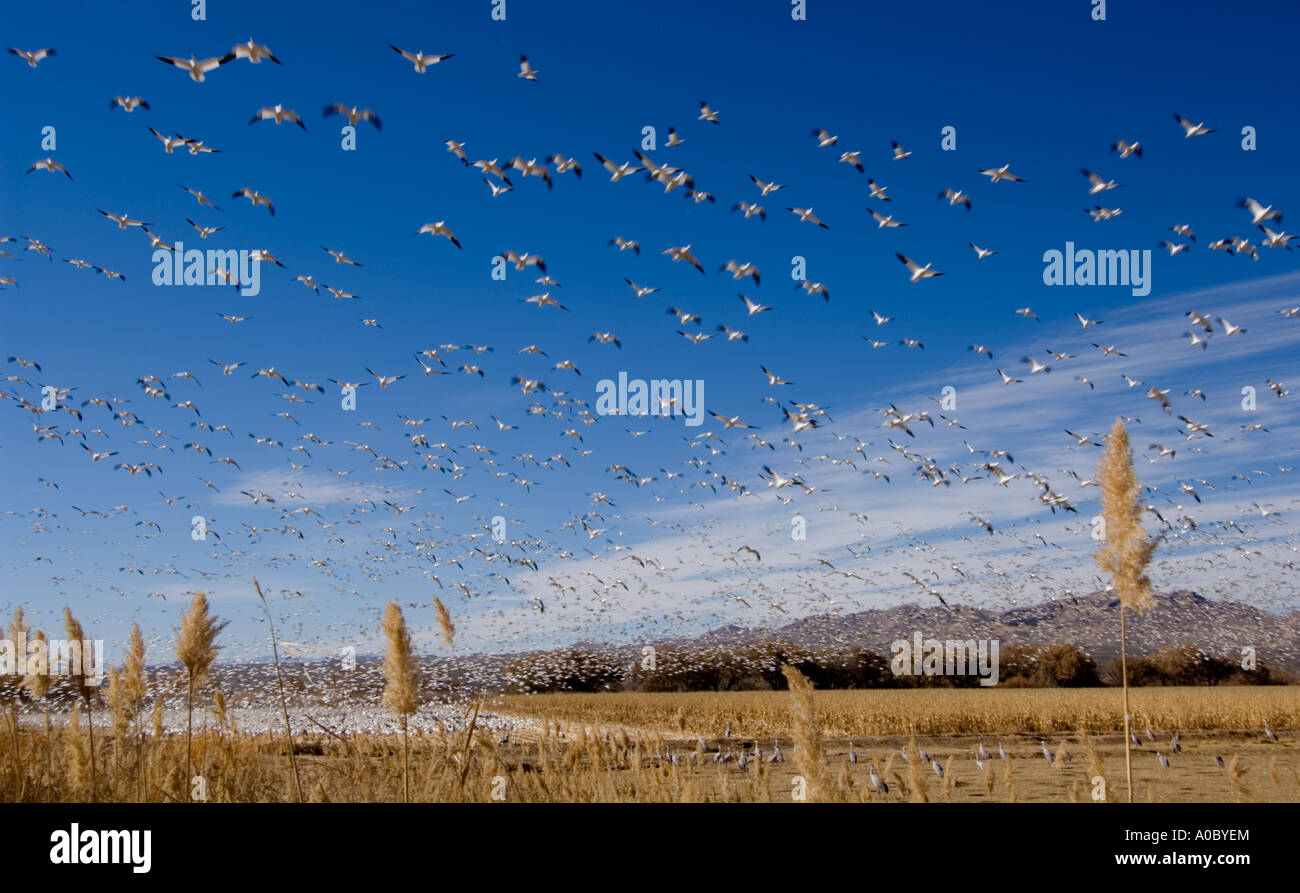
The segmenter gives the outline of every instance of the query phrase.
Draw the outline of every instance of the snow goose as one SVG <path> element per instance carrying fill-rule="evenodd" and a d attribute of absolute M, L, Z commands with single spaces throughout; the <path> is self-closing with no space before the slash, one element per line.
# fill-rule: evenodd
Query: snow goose
<path fill-rule="evenodd" d="M 610 182 L 617 182 L 623 178 L 633 173 L 643 170 L 641 166 L 634 165 L 630 162 L 624 162 L 617 165 L 613 162 L 599 153 L 594 151 L 593 155 L 611 174 Z"/>
<path fill-rule="evenodd" d="M 445 225 L 445 221 L 439 221 L 431 223 L 426 223 L 417 231 L 416 235 L 428 233 L 434 236 L 445 236 L 459 249 L 463 247 L 450 229 Z"/>
<path fill-rule="evenodd" d="M 750 173 L 749 177 L 754 184 L 761 190 L 761 197 L 767 197 L 770 193 L 787 187 L 782 184 L 778 184 L 774 182 L 765 182 L 760 180 L 755 176 Z"/>
<path fill-rule="evenodd" d="M 46 158 L 37 161 L 25 172 L 29 174 L 38 170 L 44 170 L 52 173 L 57 171 L 64 173 L 67 178 L 71 180 L 71 176 L 67 169 L 60 163 L 50 158 Z"/>
<path fill-rule="evenodd" d="M 1236 202 L 1236 207 L 1248 209 L 1252 216 L 1252 224 L 1258 226 L 1271 219 L 1281 222 L 1283 218 L 1282 213 L 1273 209 L 1272 205 L 1265 206 L 1250 197 L 1243 197 Z"/>
<path fill-rule="evenodd" d="M 150 105 L 140 97 L 136 96 L 122 97 L 124 96 L 116 96 L 111 100 L 109 105 L 110 109 L 120 107 L 129 113 L 141 107 L 149 111 Z"/>
<path fill-rule="evenodd" d="M 814 214 L 812 207 L 806 208 L 788 207 L 785 209 L 799 216 L 799 222 L 811 222 L 825 229 L 830 229 L 827 225 Z"/>
<path fill-rule="evenodd" d="M 998 168 L 983 169 L 978 171 L 981 175 L 989 176 L 991 182 L 995 183 L 1001 180 L 1006 180 L 1014 182 L 1026 182 L 1020 177 L 1009 171 L 1009 164 L 1005 164 Z"/>
<path fill-rule="evenodd" d="M 1113 180 L 1105 180 L 1098 174 L 1090 170 L 1081 168 L 1081 174 L 1087 178 L 1091 184 L 1089 191 L 1090 196 L 1112 189 L 1121 188 L 1123 184 L 1119 184 Z"/>
<path fill-rule="evenodd" d="M 26 61 L 30 68 L 36 68 L 38 63 L 47 57 L 51 57 L 57 55 L 55 50 L 51 48 L 44 48 L 31 51 L 27 51 L 14 48 L 8 48 L 8 53 L 18 56 Z"/>
<path fill-rule="evenodd" d="M 261 120 L 272 120 L 278 125 L 282 124 L 284 120 L 292 121 L 305 131 L 305 125 L 297 113 L 279 104 L 272 106 L 263 107 L 257 111 L 248 123 L 251 125 Z"/>
<path fill-rule="evenodd" d="M 1119 151 L 1121 160 L 1133 154 L 1140 159 L 1143 153 L 1141 143 L 1137 141 L 1131 143 L 1122 139 L 1117 141 L 1109 148 L 1112 153 Z"/>
<path fill-rule="evenodd" d="M 231 195 L 234 197 L 247 197 L 251 202 L 254 208 L 260 205 L 265 205 L 268 209 L 270 215 L 275 216 L 275 210 L 272 200 L 267 196 L 247 187 L 242 187 Z"/>
<path fill-rule="evenodd" d="M 867 209 L 874 220 L 877 222 L 878 228 L 897 228 L 909 225 L 895 220 L 892 214 L 888 215 L 882 215 L 873 209 L 869 207 Z"/>
<path fill-rule="evenodd" d="M 212 57 L 200 60 L 192 56 L 187 59 L 176 57 L 168 57 L 156 56 L 155 58 L 187 72 L 193 81 L 198 82 L 205 81 L 207 73 L 236 58 L 233 52 L 220 57 Z"/>
<path fill-rule="evenodd" d="M 938 196 L 939 199 L 947 199 L 950 206 L 954 206 L 958 204 L 964 204 L 967 210 L 971 211 L 972 203 L 970 196 L 963 191 L 946 188 Z"/>
<path fill-rule="evenodd" d="M 896 253 L 897 258 L 906 266 L 910 274 L 910 281 L 914 283 L 926 278 L 930 278 L 944 275 L 942 272 L 931 270 L 932 264 L 928 263 L 922 266 L 900 253 Z"/>
<path fill-rule="evenodd" d="M 370 109 L 360 109 L 355 106 L 349 106 L 340 102 L 336 102 L 323 108 L 323 117 L 328 117 L 337 114 L 347 117 L 350 125 L 354 127 L 361 121 L 368 121 L 375 126 L 376 130 L 382 130 L 381 122 L 377 115 Z"/>
<path fill-rule="evenodd" d="M 277 64 L 282 64 L 280 60 L 276 57 L 267 46 L 258 44 L 250 37 L 246 43 L 238 44 L 232 48 L 231 55 L 237 59 L 247 59 L 250 63 L 257 64 L 263 59 L 268 59 Z"/>
<path fill-rule="evenodd" d="M 436 64 L 453 57 L 454 54 L 424 54 L 421 50 L 413 53 L 401 49 L 390 43 L 391 48 L 409 61 L 413 63 L 415 72 L 421 74 L 427 71 L 428 66 Z"/>
<path fill-rule="evenodd" d="M 1217 132 L 1215 129 L 1206 128 L 1203 122 L 1195 124 L 1178 114 L 1174 114 L 1174 117 L 1185 131 L 1185 138 Z"/>

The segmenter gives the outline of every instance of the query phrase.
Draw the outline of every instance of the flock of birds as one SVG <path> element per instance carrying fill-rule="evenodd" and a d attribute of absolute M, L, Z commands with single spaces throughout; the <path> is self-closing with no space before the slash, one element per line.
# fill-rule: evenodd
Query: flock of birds
<path fill-rule="evenodd" d="M 536 615 L 560 613 L 574 631 L 618 617 L 619 602 L 635 595 L 640 624 L 662 633 L 743 605 L 758 624 L 793 614 L 861 609 L 868 584 L 947 603 L 953 587 L 979 582 L 995 593 L 1024 592 L 1025 581 L 1060 597 L 1043 568 L 1066 550 L 1026 523 L 1005 523 L 986 511 L 964 514 L 971 557 L 955 560 L 905 523 L 876 522 L 829 497 L 814 469 L 827 468 L 839 493 L 913 480 L 928 488 L 1024 486 L 1026 510 L 1079 515 L 1101 435 L 1066 430 L 1062 446 L 1087 466 L 1063 469 L 1073 491 L 1044 469 L 1025 468 L 1006 447 L 971 444 L 966 427 L 951 410 L 880 408 L 883 445 L 839 429 L 828 408 L 798 393 L 779 357 L 751 362 L 767 417 L 709 409 L 713 424 L 698 434 L 684 428 L 685 459 L 664 448 L 660 467 L 636 469 L 586 442 L 594 426 L 620 426 L 629 443 L 651 434 L 658 420 L 600 418 L 578 362 L 553 345 L 413 344 L 406 360 L 315 381 L 242 357 L 196 355 L 190 369 L 142 369 L 129 396 L 110 380 L 55 385 L 56 358 L 9 354 L 0 397 L 31 423 L 54 508 L 9 509 L 39 544 L 52 531 L 107 531 L 110 518 L 130 521 L 131 539 L 113 542 L 123 557 L 110 588 L 124 598 L 243 584 L 249 570 L 268 566 L 302 579 L 279 593 L 290 600 L 327 588 L 350 596 L 383 593 L 387 579 L 412 572 L 473 602 L 498 599 L 475 611 L 526 644 Z M 509 376 L 524 400 L 513 416 L 367 418 L 341 439 L 304 431 L 303 420 L 327 394 L 370 388 L 415 394 L 418 380 L 499 377 L 488 364 L 498 349 L 537 367 Z M 1146 487 L 1149 518 L 1171 539 L 1255 554 L 1285 512 L 1257 501 L 1253 519 L 1200 520 L 1196 510 L 1203 494 L 1290 474 L 1295 466 L 1275 461 L 1216 480 L 1186 476 Z M 728 529 L 726 505 L 748 501 L 851 517 L 847 538 L 809 558 Z M 445 140 L 450 172 L 470 171 L 486 184 L 483 201 L 496 201 L 533 178 L 558 194 L 561 180 L 583 178 L 584 157 L 562 154 L 473 159 L 468 138 Z M 1180 395 L 1117 371 L 1113 373 L 1179 426 L 1141 452 L 1152 462 L 1172 462 L 1265 426 L 1212 430 L 1193 407 L 1207 395 L 1197 388 Z M 810 149 L 866 177 L 867 213 L 878 230 L 904 230 L 908 213 L 868 167 L 920 164 L 899 141 L 875 161 L 865 149 L 844 149 L 838 135 L 817 127 Z M 631 158 L 591 153 L 612 184 L 635 178 L 685 196 L 691 207 L 718 202 L 684 166 L 637 151 Z M 1239 202 L 1245 234 L 1216 238 L 1207 248 L 1258 261 L 1261 251 L 1293 249 L 1279 210 L 1249 196 Z M 741 223 L 782 211 L 819 230 L 842 224 L 820 217 L 809 202 L 779 201 L 788 185 L 749 174 L 753 190 L 725 204 Z M 167 509 L 213 513 L 233 493 L 244 497 L 236 526 L 207 519 L 202 552 L 185 555 L 161 538 Z M 285 62 L 252 38 L 221 55 L 156 58 L 216 90 L 223 65 Z M 521 299 L 528 312 L 565 313 L 557 271 L 536 253 L 502 251 L 507 266 L 535 277 L 536 294 Z M 55 475 L 75 460 L 99 467 L 123 496 L 116 505 L 84 506 L 62 491 Z M 186 223 L 205 240 L 226 228 L 194 221 L 146 221 L 117 210 L 92 208 L 120 231 L 138 231 L 153 249 L 170 249 Z M 967 347 L 1006 386 L 1017 386 L 1079 357 L 1052 348 L 1013 367 L 980 342 Z M 588 490 L 562 524 L 519 521 L 500 485 L 524 501 L 537 491 Z M 206 412 L 202 396 L 213 386 L 240 390 L 276 421 L 254 428 Z M 1200 307 L 1187 310 L 1189 345 L 1205 351 L 1213 341 L 1252 337 L 1242 326 Z M 753 295 L 763 278 L 755 262 L 732 258 L 716 267 L 747 290 L 733 307 L 743 320 L 778 311 Z M 708 331 L 700 315 L 674 304 L 664 309 L 688 342 L 749 342 L 749 334 L 727 323 Z M 1124 184 L 1085 167 L 1087 213 L 1100 224 L 1125 212 L 1107 199 Z M 90 569 L 37 547 L 29 563 L 49 565 L 53 589 L 97 584 Z M 693 129 L 669 129 L 664 154 L 726 126 L 724 112 L 701 100 Z M 893 314 L 870 308 L 870 348 L 926 349 L 920 337 L 887 337 Z M 900 287 L 921 289 L 946 271 L 899 249 Z M 322 275 L 285 270 L 283 277 L 338 302 L 361 298 Z M 297 111 L 276 103 L 251 110 L 248 126 L 309 126 Z M 200 140 L 148 126 L 165 154 L 222 152 Z M 1102 321 L 1074 313 L 1092 348 L 1106 359 L 1127 357 L 1131 347 L 1095 335 Z M 390 46 L 393 57 L 421 77 L 454 57 Z M 381 117 L 370 109 L 331 102 L 322 115 L 382 131 Z M 997 191 L 1033 188 L 1009 163 L 977 170 Z M 343 249 L 324 246 L 316 258 L 339 276 L 366 268 Z M 622 336 L 605 330 L 574 333 L 573 348 L 621 350 Z M 1173 222 L 1163 246 L 1171 256 L 1189 251 L 1198 239 L 1189 223 Z M 274 183 L 228 193 L 275 217 Z M 145 97 L 118 95 L 106 101 L 111 113 L 162 115 Z M 951 432 L 953 455 L 910 445 L 922 427 Z M 415 233 L 462 250 L 450 218 L 423 223 Z M 658 251 L 708 277 L 702 251 L 686 243 Z M 42 238 L 14 234 L 0 240 L 54 261 L 56 251 Z M 54 49 L 9 49 L 32 69 L 62 62 Z M 75 173 L 52 157 L 35 160 L 26 172 L 73 181 Z M 1121 138 L 1110 147 L 1118 165 L 1140 163 L 1143 144 Z M 950 184 L 937 199 L 970 213 L 977 203 L 968 190 Z M 624 277 L 632 302 L 673 290 Z M 63 263 L 125 281 L 124 274 L 74 256 L 59 256 Z M 521 55 L 516 77 L 539 91 L 543 73 Z M 1209 137 L 1216 129 L 1174 115 L 1187 139 Z M 637 258 L 641 243 L 615 232 L 606 246 Z M 254 317 L 213 309 L 213 326 L 243 326 Z M 334 629 L 340 637 L 373 632 L 373 615 Z M 182 185 L 201 212 L 222 210 L 206 192 Z M 829 303 L 831 286 L 806 280 L 796 288 Z M 1277 307 L 1278 325 L 1300 325 L 1300 306 Z M 977 263 L 993 263 L 998 251 L 969 242 Z M 287 265 L 266 249 L 257 257 L 272 274 Z M 1279 560 L 1254 575 L 1265 580 L 1296 565 Z M 327 499 L 312 495 L 322 477 L 338 482 Z M 688 508 L 687 514 L 652 514 L 660 502 Z M 997 534 L 1003 546 L 996 556 L 977 540 Z M 1274 400 L 1292 395 L 1282 381 L 1268 381 Z M 889 567 L 886 561 L 918 558 L 929 566 Z M 1207 554 L 1189 563 L 1211 573 L 1215 559 Z M 499 530 L 497 514 L 530 531 Z M 680 412 L 684 407 L 666 397 L 657 409 Z M 1076 379 L 1091 392 L 1098 383 L 1082 374 Z M 1032 307 L 1013 313 L 1041 323 Z M 4 275 L 0 287 L 19 287 L 16 276 Z M 1104 585 L 1086 571 L 1081 585 Z M 15 258 L 0 244 L 0 263 Z"/>
<path fill-rule="evenodd" d="M 688 761 L 697 765 L 706 762 L 722 765 L 733 763 L 742 772 L 757 763 L 776 764 L 785 763 L 786 757 L 778 740 L 773 740 L 771 750 L 765 753 L 759 739 L 740 743 L 738 747 L 732 745 L 732 729 L 729 724 L 720 737 L 711 745 L 697 735 L 695 748 L 682 754 L 667 748 L 659 757 L 663 762 L 675 765 Z M 939 780 L 944 780 L 948 772 L 941 761 L 919 745 L 913 755 L 907 745 L 899 745 L 898 756 L 905 765 L 916 759 L 928 766 Z M 1152 750 L 1158 765 L 1166 771 L 1172 766 L 1170 755 L 1183 753 L 1180 732 L 1173 732 L 1165 751 L 1158 748 Z M 1044 738 L 1037 741 L 1048 766 L 1071 763 L 1074 757 L 1062 743 L 1055 751 Z M 994 757 L 980 737 L 972 758 L 980 774 L 985 776 Z M 874 762 L 866 761 L 869 784 L 876 793 L 889 794 L 890 786 L 881 776 Z M 1159 740 L 1149 721 L 1145 728 L 1145 741 L 1134 731 L 1130 731 L 1131 745 L 1139 751 Z M 856 765 L 861 761 L 854 741 L 849 739 L 844 757 L 849 764 Z M 1263 724 L 1263 735 L 1270 742 L 1279 743 L 1278 737 L 1266 719 Z M 996 757 L 1005 763 L 1011 757 L 1000 739 L 996 745 Z M 512 736 L 508 733 L 500 737 L 498 744 L 504 747 L 510 743 Z M 1223 770 L 1227 767 L 1221 755 L 1213 758 L 1218 769 Z M 828 753 L 824 756 L 829 763 L 832 755 Z"/>

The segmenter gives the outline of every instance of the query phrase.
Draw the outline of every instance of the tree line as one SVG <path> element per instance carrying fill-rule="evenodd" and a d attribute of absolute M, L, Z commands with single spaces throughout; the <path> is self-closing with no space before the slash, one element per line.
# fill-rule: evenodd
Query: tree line
<path fill-rule="evenodd" d="M 767 641 L 738 646 L 659 645 L 629 659 L 627 652 L 574 648 L 531 653 L 510 658 L 502 669 L 506 692 L 520 693 L 625 691 L 650 692 L 783 690 L 789 687 L 781 668 L 787 664 L 796 668 L 819 689 L 926 688 L 962 688 L 979 686 L 977 676 L 895 675 L 890 668 L 890 657 L 857 646 L 815 651 L 781 641 Z M 1098 661 L 1074 645 L 1041 645 L 1009 644 L 999 650 L 999 687 L 1079 687 L 1120 685 L 1121 673 L 1118 658 Z M 1261 664 L 1251 671 L 1243 668 L 1238 660 L 1206 653 L 1192 646 L 1178 646 L 1129 660 L 1129 685 L 1244 685 L 1287 684 L 1295 681 L 1287 672 Z"/>

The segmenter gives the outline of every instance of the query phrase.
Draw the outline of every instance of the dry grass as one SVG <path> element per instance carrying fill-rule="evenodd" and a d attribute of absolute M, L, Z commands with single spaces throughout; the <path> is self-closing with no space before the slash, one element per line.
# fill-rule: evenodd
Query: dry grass
<path fill-rule="evenodd" d="M 1105 774 L 1106 761 L 1123 759 L 1123 739 L 1113 728 L 1121 717 L 1103 711 L 1096 698 L 1113 692 L 902 692 L 914 730 L 844 736 L 845 724 L 880 731 L 880 694 L 797 691 L 735 695 L 647 695 L 555 696 L 507 699 L 505 713 L 528 711 L 536 723 L 501 742 L 498 733 L 410 731 L 408 755 L 397 735 L 326 730 L 293 735 L 303 799 L 318 802 L 390 801 L 671 802 L 790 802 L 796 775 L 807 781 L 808 800 L 898 802 L 1092 802 L 1093 778 Z M 1169 802 L 1300 801 L 1300 750 L 1294 730 L 1297 693 L 1290 689 L 1193 691 L 1169 689 L 1158 692 L 1144 704 L 1156 729 L 1180 728 L 1183 750 L 1162 770 L 1154 754 L 1168 751 L 1167 736 L 1138 748 L 1133 760 L 1136 798 Z M 0 801 L 85 801 L 94 794 L 101 801 L 182 802 L 191 799 L 185 733 L 149 733 L 141 721 L 153 705 L 141 705 L 134 722 L 97 742 L 92 765 L 86 713 L 78 706 L 53 720 L 52 729 L 27 721 L 0 754 L 7 765 L 0 777 Z M 297 799 L 283 733 L 241 733 L 217 705 L 192 735 L 193 775 L 203 777 L 209 802 L 287 802 Z M 1051 734 L 1043 726 L 1074 721 L 1081 715 L 1109 717 L 1111 725 Z M 1220 716 L 1247 717 L 1239 728 L 1198 731 Z M 973 761 L 981 733 L 993 754 L 982 775 Z M 1281 742 L 1268 742 L 1254 718 L 1259 710 L 1270 718 Z M 874 793 L 868 777 L 870 762 L 890 784 L 890 793 Z M 715 760 L 715 754 L 750 754 L 757 739 L 765 760 Z M 927 731 L 947 717 L 970 729 L 942 734 Z M 1045 737 L 1057 758 L 1053 765 L 1043 758 L 1039 739 Z M 922 750 L 943 767 L 943 778 L 918 758 Z M 787 761 L 768 763 L 776 739 Z M 1000 743 L 1011 758 L 1003 763 L 996 753 Z M 728 721 L 734 726 L 731 738 L 721 736 Z M 479 703 L 465 706 L 467 722 Z M 849 763 L 850 740 L 859 760 Z"/>
<path fill-rule="evenodd" d="M 817 691 L 812 696 L 823 734 L 834 738 L 923 735 L 1066 734 L 1082 729 L 1115 733 L 1124 727 L 1119 692 L 1112 689 L 993 689 L 982 690 L 934 689 L 851 691 Z M 620 725 L 702 736 L 720 735 L 730 722 L 735 737 L 752 739 L 789 733 L 789 696 L 779 692 L 704 692 L 696 693 L 568 694 L 504 697 L 505 711 L 578 723 Z M 1300 728 L 1300 688 L 1287 686 L 1245 687 L 1163 687 L 1134 689 L 1129 694 L 1138 729 L 1147 721 L 1156 729 L 1191 731 L 1242 730 L 1261 731 L 1266 720 L 1275 728 Z"/>

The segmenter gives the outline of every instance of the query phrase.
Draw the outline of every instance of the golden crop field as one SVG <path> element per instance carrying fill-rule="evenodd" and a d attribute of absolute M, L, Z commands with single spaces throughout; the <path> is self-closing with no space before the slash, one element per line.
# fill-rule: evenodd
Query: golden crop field
<path fill-rule="evenodd" d="M 85 713 L 47 714 L 45 724 L 11 723 L 0 751 L 0 799 L 6 801 L 293 802 L 418 801 L 439 802 L 790 802 L 799 800 L 849 802 L 1115 802 L 1127 799 L 1118 689 L 993 689 L 503 696 L 462 705 L 464 723 L 410 731 L 405 752 L 401 732 L 355 731 L 316 720 L 294 729 L 292 757 L 284 733 L 243 731 L 225 711 L 197 712 L 188 785 L 185 732 L 164 729 L 156 712 L 125 724 L 97 714 L 93 744 Z M 1293 687 L 1143 688 L 1130 693 L 1138 744 L 1132 748 L 1134 798 L 1141 801 L 1198 802 L 1267 801 L 1300 802 L 1300 691 Z"/>
<path fill-rule="evenodd" d="M 1117 689 L 990 688 L 986 689 L 901 689 L 817 691 L 812 697 L 825 734 L 838 737 L 962 734 L 1045 734 L 1074 732 L 1081 728 L 1096 732 L 1121 731 L 1123 723 L 1121 696 Z M 512 712 L 578 723 L 620 725 L 658 730 L 666 734 L 720 736 L 729 723 L 737 737 L 766 737 L 789 734 L 789 696 L 780 691 L 610 694 L 547 694 L 505 697 L 504 702 Z M 1130 690 L 1130 707 L 1139 731 L 1147 721 L 1156 729 L 1189 731 L 1246 730 L 1261 732 L 1266 721 L 1274 728 L 1300 728 L 1300 688 L 1292 686 L 1237 686 L 1233 687 L 1155 687 Z"/>

